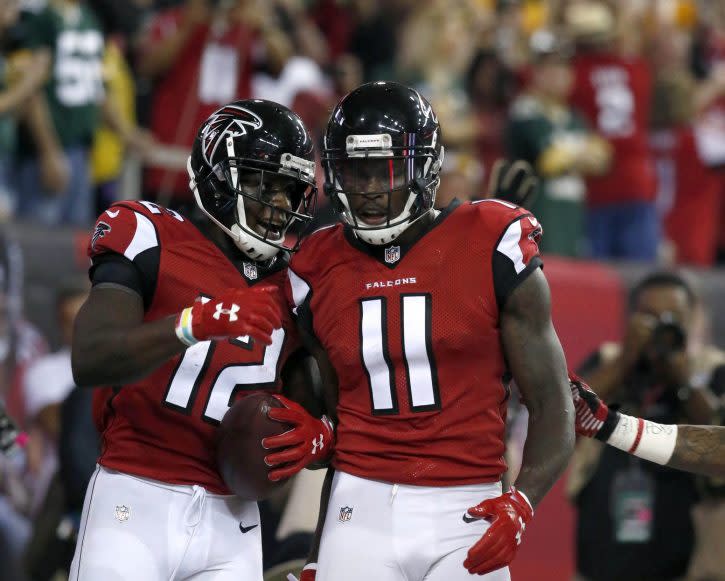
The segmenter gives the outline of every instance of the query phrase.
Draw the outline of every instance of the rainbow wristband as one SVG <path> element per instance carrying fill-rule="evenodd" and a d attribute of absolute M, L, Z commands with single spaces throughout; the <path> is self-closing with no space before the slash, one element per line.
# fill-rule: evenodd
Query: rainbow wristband
<path fill-rule="evenodd" d="M 175 327 L 175 332 L 178 339 L 184 344 L 188 346 L 193 346 L 198 342 L 194 337 L 192 331 L 192 307 L 187 307 L 178 316 Z"/>

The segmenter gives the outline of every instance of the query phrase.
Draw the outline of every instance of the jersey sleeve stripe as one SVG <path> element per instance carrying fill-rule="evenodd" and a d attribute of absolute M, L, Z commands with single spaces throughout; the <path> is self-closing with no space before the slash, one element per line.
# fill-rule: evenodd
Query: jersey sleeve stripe
<path fill-rule="evenodd" d="M 135 212 L 136 219 L 137 223 L 135 232 L 132 240 L 124 252 L 124 256 L 128 259 L 132 261 L 143 251 L 159 246 L 156 231 L 151 221 L 147 217 Z"/>
<path fill-rule="evenodd" d="M 297 310 L 305 301 L 310 293 L 310 286 L 290 268 L 288 268 L 288 275 L 292 291 L 292 295 L 295 306 L 293 309 L 294 314 L 297 315 Z"/>
<path fill-rule="evenodd" d="M 501 239 L 496 249 L 499 252 L 504 255 L 512 261 L 516 274 L 520 274 L 526 267 L 522 251 L 519 244 L 521 239 L 522 231 L 520 220 L 516 220 L 508 227 Z"/>

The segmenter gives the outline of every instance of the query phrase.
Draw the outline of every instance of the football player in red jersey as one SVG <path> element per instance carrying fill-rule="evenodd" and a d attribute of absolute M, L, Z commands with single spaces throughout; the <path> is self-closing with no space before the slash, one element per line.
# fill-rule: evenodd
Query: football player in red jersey
<path fill-rule="evenodd" d="M 573 410 L 563 353 L 550 319 L 549 292 L 536 245 L 542 230 L 535 216 L 508 202 L 494 200 L 452 205 L 439 212 L 433 209 L 443 155 L 440 128 L 430 104 L 414 90 L 395 83 L 366 83 L 346 96 L 333 110 L 325 136 L 326 190 L 343 222 L 306 237 L 288 271 L 293 308 L 307 343 L 319 361 L 328 409 L 336 412 L 338 422 L 333 479 L 317 563 L 317 580 L 453 580 L 486 573 L 490 579 L 509 579 L 508 568 L 535 507 L 564 468 L 573 449 Z M 506 405 L 512 375 L 516 379 L 531 414 L 522 470 L 514 488 L 501 491 Z M 284 455 L 269 454 L 268 462 L 283 461 Z"/>
<path fill-rule="evenodd" d="M 197 205 L 187 216 L 149 202 L 119 202 L 99 216 L 89 244 L 93 288 L 76 321 L 72 371 L 78 385 L 98 387 L 94 395 L 94 417 L 102 437 L 102 453 L 88 489 L 70 578 L 74 580 L 122 579 L 152 581 L 173 579 L 262 580 L 261 539 L 257 503 L 232 496 L 220 476 L 215 463 L 215 431 L 234 399 L 259 390 L 278 392 L 281 385 L 294 386 L 298 374 L 293 365 L 298 339 L 278 287 L 286 281 L 286 231 L 296 221 L 308 221 L 315 194 L 313 144 L 299 117 L 281 105 L 261 100 L 234 101 L 213 114 L 200 128 L 188 164 L 190 183 Z M 320 446 L 307 442 L 292 449 L 294 461 L 304 463 Z M 328 425 L 307 415 L 302 420 L 311 432 L 330 434 Z"/>

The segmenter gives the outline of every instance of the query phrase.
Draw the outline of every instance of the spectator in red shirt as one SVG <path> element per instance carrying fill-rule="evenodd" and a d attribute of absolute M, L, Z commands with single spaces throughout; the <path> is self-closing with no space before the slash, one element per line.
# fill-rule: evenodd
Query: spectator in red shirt
<path fill-rule="evenodd" d="M 605 259 L 612 258 L 651 261 L 655 259 L 660 235 L 660 224 L 655 207 L 656 179 L 653 161 L 648 146 L 648 128 L 652 87 L 651 73 L 648 64 L 638 56 L 624 55 L 617 46 L 614 15 L 605 4 L 594 0 L 570 5 L 564 18 L 577 44 L 577 54 L 574 60 L 575 82 L 570 102 L 588 118 L 589 123 L 612 145 L 613 161 L 609 173 L 587 180 L 587 219 L 592 257 Z"/>
<path fill-rule="evenodd" d="M 252 70 L 252 51 L 257 29 L 261 27 L 260 14 L 249 0 L 236 0 L 232 2 L 213 2 L 209 0 L 187 0 L 183 5 L 160 12 L 151 22 L 141 42 L 138 64 L 139 73 L 155 81 L 151 110 L 150 128 L 162 145 L 190 149 L 198 127 L 208 116 L 225 103 L 250 96 L 250 82 Z M 146 173 L 144 187 L 147 196 L 157 199 L 164 204 L 176 204 L 189 200 L 188 176 L 184 167 L 169 168 L 153 167 Z"/>
<path fill-rule="evenodd" d="M 694 80 L 685 74 L 674 73 L 662 77 L 656 82 L 653 112 L 653 131 L 651 139 L 652 150 L 655 156 L 658 176 L 658 193 L 657 204 L 664 221 L 664 234 L 671 243 L 675 262 L 709 267 L 714 262 L 718 231 L 720 200 L 721 174 L 712 168 L 718 161 L 725 162 L 725 144 L 721 144 L 718 151 L 707 137 L 707 128 L 693 122 Z"/>

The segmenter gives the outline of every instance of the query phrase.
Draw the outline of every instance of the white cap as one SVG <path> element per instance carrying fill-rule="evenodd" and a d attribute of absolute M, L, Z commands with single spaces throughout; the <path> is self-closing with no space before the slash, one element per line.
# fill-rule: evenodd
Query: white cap
<path fill-rule="evenodd" d="M 26 414 L 27 418 L 33 418 L 44 408 L 48 406 L 61 403 L 75 386 L 72 373 L 70 349 L 66 348 L 55 353 L 40 358 L 28 368 L 23 381 Z"/>

